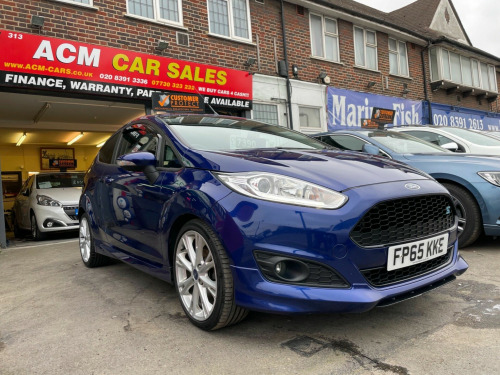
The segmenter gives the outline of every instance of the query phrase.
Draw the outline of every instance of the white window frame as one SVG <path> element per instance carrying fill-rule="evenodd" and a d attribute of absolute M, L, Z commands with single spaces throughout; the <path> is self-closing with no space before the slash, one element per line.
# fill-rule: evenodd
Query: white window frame
<path fill-rule="evenodd" d="M 438 69 L 438 79 L 431 82 L 443 80 L 461 85 L 486 91 L 498 93 L 498 86 L 496 74 L 496 69 L 494 65 L 483 62 L 475 58 L 462 55 L 442 47 L 435 47 L 437 59 L 438 67 L 434 67 L 431 62 L 430 67 L 431 71 L 430 77 L 432 77 L 434 69 Z M 453 81 L 453 76 L 451 68 L 451 54 L 454 53 L 459 55 L 460 59 L 461 81 L 459 82 Z M 470 58 L 471 72 L 472 86 L 463 83 L 463 74 L 462 57 L 465 59 Z M 447 61 L 450 71 L 450 79 L 444 77 L 444 68 L 443 51 L 447 51 L 448 57 Z M 482 69 L 481 64 L 486 65 L 488 81 L 486 85 L 483 84 L 483 76 L 481 71 Z M 475 65 L 477 67 L 478 77 L 475 77 L 474 72 Z M 490 71 L 494 71 L 494 75 L 490 76 Z M 429 51 L 429 61 L 431 61 L 430 49 Z M 493 82 L 494 88 L 490 87 Z M 477 78 L 480 80 L 476 83 Z"/>
<path fill-rule="evenodd" d="M 375 30 L 366 29 L 362 27 L 357 26 L 353 26 L 353 36 L 354 46 L 355 62 L 355 66 L 374 71 L 378 71 L 378 53 L 377 38 L 377 34 Z M 364 56 L 364 60 L 363 65 L 356 64 L 356 42 L 357 44 L 356 37 L 356 29 L 363 30 L 363 40 Z M 367 48 L 375 48 L 375 68 L 367 67 Z M 366 35 L 367 32 L 373 33 L 374 35 L 375 44 L 368 43 Z"/>
<path fill-rule="evenodd" d="M 93 4 L 94 1 L 93 0 L 89 0 L 89 4 L 78 2 L 80 1 L 72 0 L 55 0 L 55 1 L 73 5 L 78 6 L 90 8 L 96 9 L 95 8 Z"/>
<path fill-rule="evenodd" d="M 126 0 L 127 12 L 128 16 L 145 20 L 163 23 L 178 26 L 183 26 L 183 15 L 182 0 L 177 0 L 179 17 L 179 21 L 176 21 L 163 18 L 160 17 L 161 12 L 160 9 L 160 0 L 153 0 L 153 9 L 154 17 L 152 18 L 144 16 L 131 13 L 129 6 L 129 0 Z"/>
<path fill-rule="evenodd" d="M 248 28 L 248 38 L 237 37 L 234 33 L 233 7 L 233 0 L 221 0 L 226 2 L 228 7 L 228 20 L 229 36 L 218 34 L 211 30 L 211 18 L 209 6 L 209 0 L 207 0 L 206 7 L 207 5 L 208 22 L 209 30 L 209 34 L 219 37 L 239 41 L 248 42 L 252 42 L 252 34 L 250 13 L 250 9 L 249 0 L 245 0 L 246 4 Z"/>
<path fill-rule="evenodd" d="M 322 131 L 322 118 L 321 120 L 323 107 L 314 106 L 306 105 L 297 105 L 298 109 L 299 127 L 301 132 L 310 132 L 310 133 L 314 132 L 318 132 Z M 319 122 L 317 127 L 314 127 L 302 126 L 300 119 L 300 116 L 301 108 L 307 108 L 311 109 L 318 110 L 319 114 L 318 118 Z"/>
<path fill-rule="evenodd" d="M 392 55 L 396 55 L 397 59 L 397 69 L 398 73 L 394 75 L 396 75 L 404 77 L 408 77 L 410 76 L 409 71 L 409 67 L 408 50 L 406 42 L 392 37 L 389 37 L 388 44 L 389 55 L 394 54 Z M 400 57 L 400 43 L 402 43 L 405 45 L 406 63 L 406 70 L 407 74 L 403 74 L 401 71 L 402 69 Z M 396 45 L 396 50 L 391 50 L 390 45 L 390 40 L 391 40 L 395 41 Z M 390 67 L 388 71 L 391 71 Z M 389 60 L 389 65 L 390 63 L 390 58 Z"/>
<path fill-rule="evenodd" d="M 311 53 L 312 57 L 324 59 L 328 61 L 331 61 L 339 63 L 340 61 L 339 32 L 338 31 L 338 20 L 334 18 L 324 16 L 320 14 L 314 13 L 310 13 L 309 19 L 310 35 L 311 49 Z M 322 33 L 321 37 L 323 52 L 323 56 L 314 55 L 313 49 L 312 20 L 312 16 L 321 17 Z M 338 60 L 327 59 L 326 55 L 326 36 L 328 36 L 335 39 L 336 43 L 335 46 L 337 53 Z M 335 22 L 336 28 L 335 33 L 327 32 L 326 29 L 326 23 L 325 19 L 327 19 Z"/>
<path fill-rule="evenodd" d="M 276 109 L 276 117 L 278 122 L 277 124 L 273 124 L 269 123 L 269 124 L 279 126 L 281 126 L 280 119 L 279 104 L 260 102 L 254 102 L 254 108 L 255 106 L 256 105 L 261 105 L 273 107 Z M 255 119 L 254 114 L 254 109 L 253 107 L 251 113 L 251 118 L 254 119 Z M 263 120 L 257 119 L 257 121 L 265 121 Z"/>

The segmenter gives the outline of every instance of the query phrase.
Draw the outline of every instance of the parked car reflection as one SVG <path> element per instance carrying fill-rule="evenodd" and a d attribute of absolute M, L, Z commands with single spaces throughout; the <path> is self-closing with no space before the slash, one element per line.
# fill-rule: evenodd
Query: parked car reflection
<path fill-rule="evenodd" d="M 29 230 L 35 240 L 43 240 L 48 232 L 57 232 L 78 229 L 78 203 L 81 193 L 85 174 L 82 172 L 45 172 L 30 176 L 15 199 L 13 209 L 13 217 L 12 221 L 16 237 L 23 236 L 23 230 Z"/>

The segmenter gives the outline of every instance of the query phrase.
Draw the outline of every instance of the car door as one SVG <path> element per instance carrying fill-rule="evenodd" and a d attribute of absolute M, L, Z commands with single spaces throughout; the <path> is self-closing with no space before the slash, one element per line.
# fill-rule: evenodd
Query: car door
<path fill-rule="evenodd" d="M 34 175 L 29 177 L 25 183 L 16 197 L 13 208 L 14 212 L 15 219 L 19 227 L 23 229 L 30 229 L 31 225 L 30 214 L 30 197 L 35 177 Z"/>
<path fill-rule="evenodd" d="M 164 247 L 167 243 L 163 238 L 162 226 L 165 221 L 165 204 L 176 190 L 161 186 L 163 180 L 175 180 L 175 171 L 181 167 L 172 151 L 168 156 L 172 160 L 164 161 L 167 156 L 164 133 L 158 130 L 153 124 L 145 123 L 136 123 L 127 127 L 122 131 L 121 138 L 116 147 L 115 158 L 121 155 L 137 152 L 152 152 L 159 161 L 157 166 L 159 173 L 158 179 L 153 183 L 149 181 L 143 172 L 131 172 L 115 163 L 109 168 L 105 177 L 105 184 L 108 191 L 104 197 L 108 200 L 107 204 L 112 207 L 112 213 L 106 222 L 105 229 L 110 243 L 126 256 L 130 256 L 139 261 L 158 267 L 164 265 Z M 165 178 L 169 174 L 173 176 Z"/>

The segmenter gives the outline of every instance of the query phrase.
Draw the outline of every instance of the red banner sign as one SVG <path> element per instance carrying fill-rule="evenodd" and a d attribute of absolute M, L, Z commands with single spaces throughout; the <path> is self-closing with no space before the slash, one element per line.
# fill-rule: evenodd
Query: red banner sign
<path fill-rule="evenodd" d="M 169 91 L 194 93 L 212 97 L 231 98 L 222 101 L 223 104 L 247 107 L 244 103 L 252 101 L 252 77 L 248 72 L 139 53 L 135 52 L 24 33 L 16 33 L 0 29 L 0 85 L 26 87 L 37 87 L 61 91 L 86 92 L 110 96 L 122 96 L 148 99 L 154 91 Z"/>

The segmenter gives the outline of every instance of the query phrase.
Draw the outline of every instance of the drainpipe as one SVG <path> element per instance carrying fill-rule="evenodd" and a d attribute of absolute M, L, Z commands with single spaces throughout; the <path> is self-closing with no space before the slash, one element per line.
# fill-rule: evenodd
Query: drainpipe
<path fill-rule="evenodd" d="M 421 51 L 421 56 L 423 75 L 424 96 L 426 103 L 427 101 L 428 108 L 428 112 L 429 124 L 433 125 L 433 120 L 431 104 L 429 98 L 427 86 L 427 79 L 425 65 L 425 60 L 424 51 L 428 51 L 429 47 L 432 43 L 428 42 L 426 47 Z"/>
<path fill-rule="evenodd" d="M 3 194 L 0 197 L 0 248 L 4 250 L 7 246 L 6 232 L 5 223 L 4 207 L 3 200 Z M 0 163 L 0 192 L 3 193 L 1 174 L 1 160 Z"/>
<path fill-rule="evenodd" d="M 287 67 L 286 84 L 287 93 L 288 111 L 289 114 L 288 119 L 289 129 L 293 129 L 292 107 L 291 98 L 291 84 L 288 72 L 288 62 L 287 45 L 286 30 L 285 25 L 284 6 L 284 2 L 285 1 L 281 0 L 281 21 L 282 25 L 283 43 L 284 56 L 285 66 Z"/>

